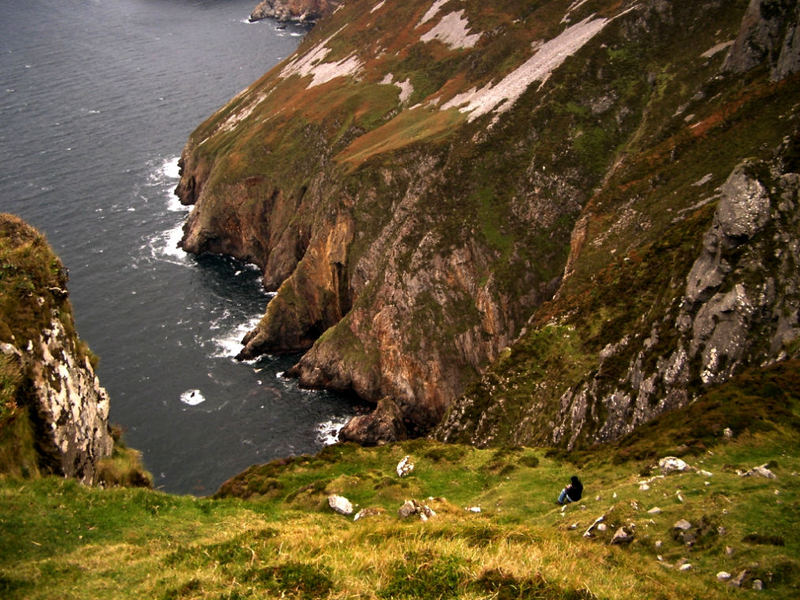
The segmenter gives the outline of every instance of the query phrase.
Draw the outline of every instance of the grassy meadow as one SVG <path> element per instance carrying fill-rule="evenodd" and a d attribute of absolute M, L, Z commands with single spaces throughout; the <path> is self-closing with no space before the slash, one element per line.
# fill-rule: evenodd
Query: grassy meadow
<path fill-rule="evenodd" d="M 31 479 L 0 477 L 0 597 L 33 599 L 124 598 L 352 598 L 575 599 L 796 598 L 800 592 L 800 535 L 797 527 L 800 502 L 800 441 L 794 397 L 787 397 L 788 411 L 752 427 L 742 422 L 729 439 L 720 429 L 700 442 L 669 447 L 694 469 L 664 476 L 655 465 L 652 443 L 662 444 L 671 427 L 684 425 L 675 415 L 658 429 L 623 444 L 568 455 L 529 448 L 484 449 L 419 440 L 372 448 L 347 444 L 328 447 L 316 456 L 300 456 L 253 467 L 226 483 L 214 498 L 176 496 L 141 488 L 87 488 L 74 481 L 50 477 Z M 358 509 L 370 507 L 377 514 L 357 520 L 334 513 L 327 505 L 328 494 L 344 494 Z M 561 510 L 554 499 L 573 472 L 585 481 L 584 499 Z M 437 513 L 426 522 L 415 516 L 402 520 L 396 512 L 404 500 L 414 498 Z M 412 473 L 400 479 L 394 469 L 407 454 L 416 465 Z M 635 535 L 629 544 L 609 543 L 621 525 Z M 775 479 L 738 474 L 767 463 Z M 722 570 L 742 579 L 742 588 L 717 580 Z M 584 538 L 584 532 L 602 515 L 606 529 Z M 682 518 L 693 524 L 688 538 L 673 527 Z M 762 582 L 763 590 L 753 591 L 754 580 Z M 679 430 L 670 439 L 681 441 Z"/>

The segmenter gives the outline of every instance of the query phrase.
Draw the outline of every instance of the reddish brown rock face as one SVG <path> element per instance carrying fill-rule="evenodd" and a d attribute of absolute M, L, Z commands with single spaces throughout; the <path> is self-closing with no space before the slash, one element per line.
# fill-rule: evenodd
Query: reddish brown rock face
<path fill-rule="evenodd" d="M 493 443 L 510 432 L 519 443 L 611 439 L 661 411 L 688 401 L 693 376 L 685 376 L 676 336 L 664 333 L 649 310 L 674 323 L 683 283 L 697 256 L 696 247 L 713 218 L 714 187 L 722 184 L 758 138 L 757 148 L 777 147 L 794 117 L 790 78 L 776 85 L 760 70 L 740 93 L 735 74 L 722 76 L 726 53 L 741 30 L 745 7 L 712 0 L 702 3 L 630 2 L 557 3 L 451 6 L 443 1 L 417 0 L 401 3 L 343 4 L 311 32 L 295 54 L 239 95 L 195 131 L 183 152 L 180 197 L 195 207 L 186 224 L 182 245 L 188 252 L 222 252 L 261 266 L 266 287 L 277 292 L 259 326 L 244 339 L 243 359 L 269 352 L 305 352 L 291 372 L 304 385 L 351 391 L 373 403 L 390 398 L 402 425 L 384 409 L 358 422 L 358 430 L 391 437 L 426 434 L 449 413 L 446 437 L 472 427 L 480 443 Z M 644 344 L 675 359 L 658 367 L 676 382 L 670 392 L 648 387 L 646 369 L 627 353 Z M 651 258 L 653 269 L 629 274 L 642 254 Z M 472 388 L 493 362 L 500 370 Z M 642 389 L 655 407 L 636 404 Z M 786 340 L 795 329 L 795 322 L 781 324 Z M 768 102 L 771 111 L 754 111 L 757 102 Z M 781 41 L 795 30 L 783 23 Z"/>

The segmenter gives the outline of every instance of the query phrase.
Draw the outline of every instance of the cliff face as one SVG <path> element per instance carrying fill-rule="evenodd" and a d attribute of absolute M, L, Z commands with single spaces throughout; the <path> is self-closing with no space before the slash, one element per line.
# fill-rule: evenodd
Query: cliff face
<path fill-rule="evenodd" d="M 181 200 L 194 205 L 181 243 L 187 251 L 229 253 L 262 266 L 265 285 L 277 292 L 258 328 L 246 337 L 242 358 L 269 352 L 305 351 L 292 373 L 305 385 L 350 390 L 379 405 L 379 411 L 346 427 L 344 435 L 362 442 L 427 432 L 444 418 L 439 436 L 482 443 L 505 439 L 566 443 L 615 437 L 659 412 L 689 401 L 697 387 L 724 379 L 744 364 L 781 357 L 779 345 L 796 337 L 796 310 L 792 269 L 796 223 L 777 206 L 792 201 L 793 141 L 784 137 L 796 130 L 796 11 L 787 5 L 754 19 L 747 2 L 714 0 L 702 2 L 632 1 L 475 3 L 420 0 L 397 5 L 365 1 L 346 4 L 311 32 L 296 54 L 240 94 L 193 133 L 182 155 Z M 772 292 L 753 287 L 755 265 L 780 251 Z M 766 27 L 769 50 L 751 65 L 744 56 Z M 737 350 L 739 336 L 751 341 L 754 350 Z M 753 310 L 735 313 L 745 294 Z M 747 252 L 768 236 L 779 241 Z M 767 334 L 778 314 L 788 315 Z"/>
<path fill-rule="evenodd" d="M 52 473 L 77 478 L 88 484 L 96 482 L 98 462 L 111 455 L 114 444 L 108 425 L 109 398 L 106 392 L 100 385 L 91 363 L 92 355 L 75 333 L 70 304 L 67 298 L 65 270 L 42 236 L 16 217 L 0 214 L 0 353 L 1 392 L 0 427 L 2 440 L 3 470 L 25 474 L 36 472 Z M 25 433 L 14 438 L 14 431 Z"/>

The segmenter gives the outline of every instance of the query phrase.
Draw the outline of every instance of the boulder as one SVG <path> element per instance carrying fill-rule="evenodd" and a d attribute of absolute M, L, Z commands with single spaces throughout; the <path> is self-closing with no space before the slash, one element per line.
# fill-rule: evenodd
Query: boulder
<path fill-rule="evenodd" d="M 634 537 L 634 533 L 632 528 L 619 527 L 613 536 L 610 543 L 617 545 L 621 545 L 628 544 L 633 541 Z"/>
<path fill-rule="evenodd" d="M 405 501 L 398 511 L 398 515 L 403 519 L 408 518 L 414 515 L 418 515 L 422 521 L 426 521 L 436 515 L 435 511 L 428 506 L 420 503 L 412 499 Z"/>
<path fill-rule="evenodd" d="M 684 472 L 689 469 L 689 465 L 681 459 L 676 457 L 669 456 L 660 459 L 658 462 L 658 466 L 664 475 L 678 472 Z"/>
<path fill-rule="evenodd" d="M 339 439 L 343 441 L 350 441 L 367 446 L 377 445 L 389 442 L 403 440 L 408 437 L 406 429 L 403 423 L 402 413 L 394 401 L 388 398 L 384 398 L 379 401 L 375 410 L 371 414 L 354 417 L 340 430 Z"/>
<path fill-rule="evenodd" d="M 337 495 L 330 495 L 328 498 L 328 503 L 331 509 L 339 514 L 350 516 L 354 510 L 351 502 L 345 497 Z"/>
<path fill-rule="evenodd" d="M 411 461 L 410 456 L 407 455 L 399 462 L 396 468 L 396 472 L 399 477 L 403 477 L 407 475 L 413 471 L 416 465 Z"/>
<path fill-rule="evenodd" d="M 719 571 L 716 575 L 717 580 L 722 581 L 729 581 L 732 576 L 729 572 L 723 571 Z"/>

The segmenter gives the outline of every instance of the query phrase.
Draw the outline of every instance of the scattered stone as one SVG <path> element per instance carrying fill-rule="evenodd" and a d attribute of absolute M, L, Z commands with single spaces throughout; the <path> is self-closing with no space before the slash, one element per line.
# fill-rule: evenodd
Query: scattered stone
<path fill-rule="evenodd" d="M 605 514 L 595 519 L 595 520 L 587 529 L 584 533 L 582 537 L 592 537 L 592 532 L 598 525 L 602 524 L 605 518 Z"/>
<path fill-rule="evenodd" d="M 474 506 L 470 507 L 468 507 L 465 509 L 469 512 L 476 513 L 481 513 L 481 508 L 478 506 Z"/>
<path fill-rule="evenodd" d="M 657 515 L 662 513 L 662 509 L 661 508 L 656 506 L 647 511 L 649 515 L 650 514 Z"/>
<path fill-rule="evenodd" d="M 744 569 L 733 579 L 731 580 L 731 584 L 737 587 L 741 587 L 747 580 L 750 575 L 750 570 Z"/>
<path fill-rule="evenodd" d="M 680 519 L 673 525 L 673 529 L 679 529 L 677 530 L 687 531 L 692 528 L 692 524 L 684 519 Z"/>
<path fill-rule="evenodd" d="M 596 528 L 598 531 L 603 532 L 607 530 L 607 525 L 604 523 L 599 523 Z"/>
<path fill-rule="evenodd" d="M 410 456 L 407 455 L 399 462 L 396 468 L 397 475 L 400 477 L 404 477 L 413 471 L 416 465 L 411 461 Z"/>
<path fill-rule="evenodd" d="M 612 498 L 616 499 L 617 498 L 617 494 L 615 491 L 612 495 Z"/>
<path fill-rule="evenodd" d="M 578 522 L 573 522 L 568 528 L 569 530 L 573 530 L 577 529 L 578 525 Z"/>
<path fill-rule="evenodd" d="M 735 552 L 733 547 L 729 546 L 726 546 L 725 549 L 725 554 L 728 556 L 732 556 L 734 553 Z"/>
<path fill-rule="evenodd" d="M 718 526 L 717 531 L 718 535 L 720 536 L 724 536 L 727 532 L 726 528 L 723 526 Z"/>
<path fill-rule="evenodd" d="M 732 575 L 728 572 L 724 571 L 721 571 L 716 574 L 717 581 L 726 581 L 730 580 L 731 576 Z"/>
<path fill-rule="evenodd" d="M 654 543 L 654 548 L 657 550 L 662 548 L 663 544 L 664 543 L 660 540 L 656 540 Z"/>
<path fill-rule="evenodd" d="M 631 506 L 633 510 L 637 511 L 640 510 L 640 506 L 636 500 L 632 500 L 630 503 Z"/>
<path fill-rule="evenodd" d="M 354 517 L 354 521 L 357 521 L 366 518 L 378 516 L 386 513 L 386 510 L 380 507 L 369 507 L 360 510 Z"/>
<path fill-rule="evenodd" d="M 633 530 L 629 531 L 623 527 L 619 527 L 615 533 L 610 543 L 618 545 L 629 544 L 634 538 L 634 534 Z"/>
<path fill-rule="evenodd" d="M 759 579 L 754 579 L 752 585 L 752 589 L 755 590 L 759 590 L 757 591 L 763 590 L 763 582 Z"/>
<path fill-rule="evenodd" d="M 684 499 L 680 492 L 681 491 L 676 491 L 676 498 L 679 502 L 683 503 L 684 501 Z"/>
<path fill-rule="evenodd" d="M 680 571 L 687 571 L 692 569 L 692 567 L 691 563 L 684 563 L 686 564 L 682 564 L 679 568 Z"/>
<path fill-rule="evenodd" d="M 402 518 L 407 518 L 417 514 L 423 522 L 437 515 L 429 506 L 422 504 L 413 499 L 411 500 L 406 500 L 398 511 L 398 515 Z"/>
<path fill-rule="evenodd" d="M 660 459 L 658 462 L 658 466 L 665 475 L 677 472 L 684 472 L 689 469 L 689 465 L 681 459 L 676 457 L 669 456 Z"/>
<path fill-rule="evenodd" d="M 723 431 L 723 436 L 727 439 L 731 439 L 733 436 L 733 432 L 730 427 L 726 427 Z"/>
<path fill-rule="evenodd" d="M 645 482 L 641 482 L 639 485 L 639 489 L 642 491 L 648 491 L 650 488 L 649 484 Z"/>
<path fill-rule="evenodd" d="M 699 470 L 698 473 L 703 476 L 707 478 L 713 476 L 713 473 L 706 470 Z"/>
<path fill-rule="evenodd" d="M 337 495 L 330 495 L 328 498 L 328 503 L 331 509 L 336 513 L 349 516 L 353 513 L 353 505 L 347 498 Z"/>
<path fill-rule="evenodd" d="M 776 475 L 767 467 L 768 463 L 758 466 L 754 467 L 748 471 L 744 472 L 737 472 L 741 477 L 758 476 L 770 479 L 777 479 Z"/>

